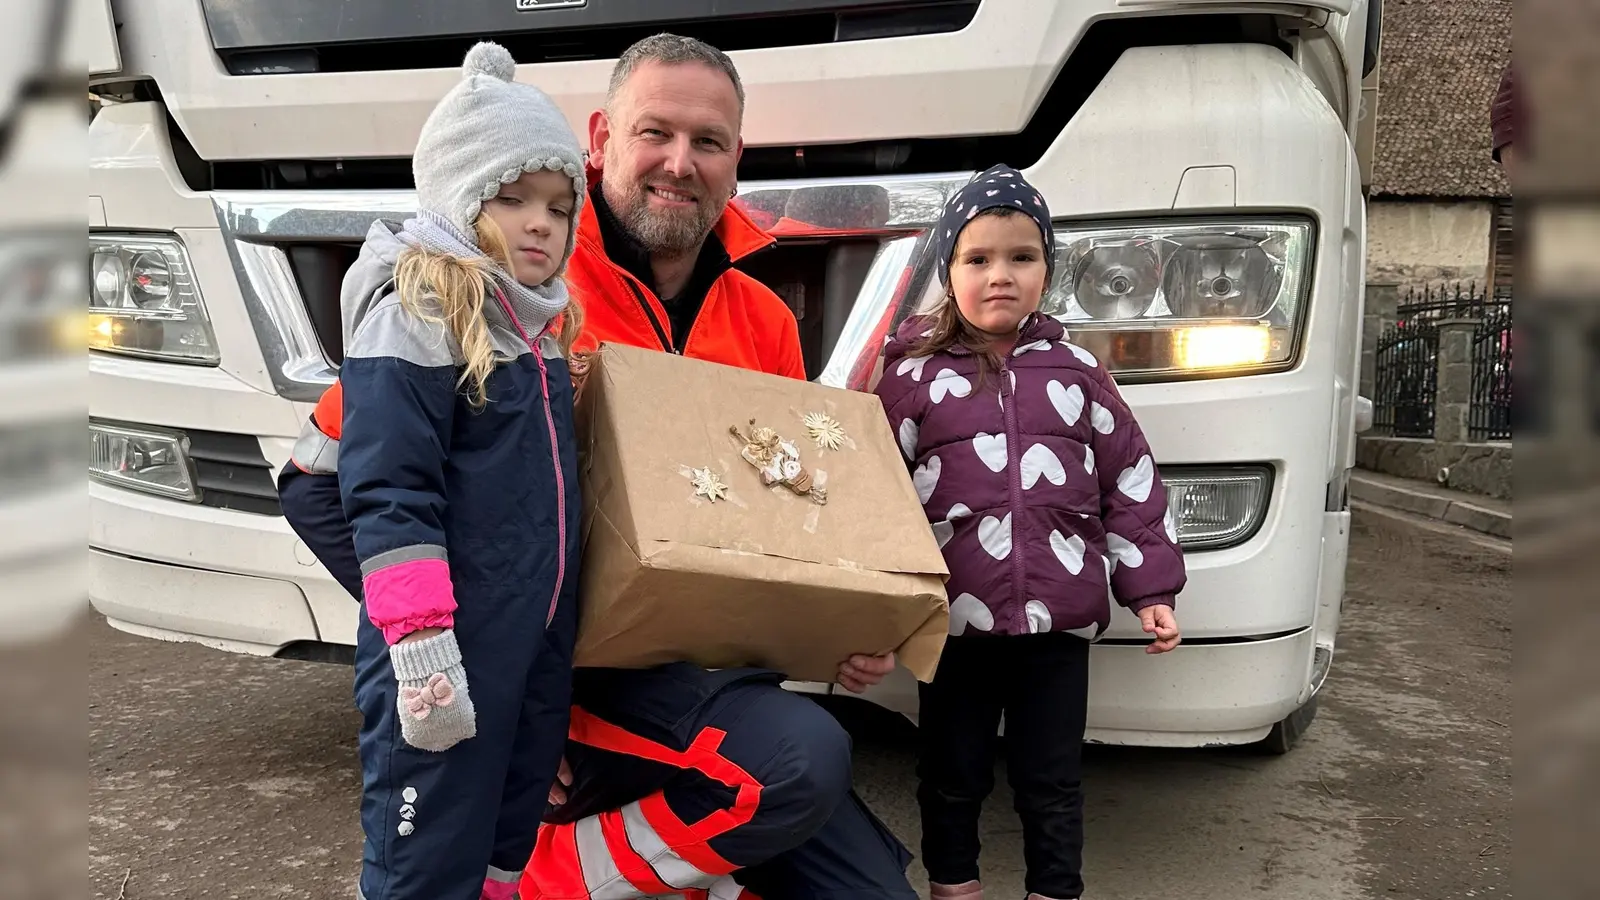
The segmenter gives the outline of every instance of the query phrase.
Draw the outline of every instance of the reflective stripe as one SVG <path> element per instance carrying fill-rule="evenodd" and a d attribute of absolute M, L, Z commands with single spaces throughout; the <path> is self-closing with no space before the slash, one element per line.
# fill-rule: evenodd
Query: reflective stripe
<path fill-rule="evenodd" d="M 754 894 L 734 891 L 737 886 L 725 877 L 737 868 L 710 848 L 709 840 L 751 821 L 758 806 L 762 786 L 748 773 L 718 752 L 726 732 L 712 728 L 703 728 L 686 751 L 676 751 L 593 716 L 580 707 L 572 707 L 569 738 L 581 744 L 700 773 L 737 791 L 732 807 L 712 812 L 692 826 L 677 818 L 660 792 L 621 808 L 571 824 L 541 825 L 537 844 L 519 889 L 524 900 L 591 898 L 595 900 L 640 900 L 665 896 L 693 900 L 759 900 Z M 716 887 L 719 892 L 714 898 L 708 889 Z"/>
<path fill-rule="evenodd" d="M 622 812 L 613 810 L 600 814 L 598 818 L 606 851 L 617 867 L 632 886 L 645 896 L 656 896 L 670 894 L 673 890 L 672 886 L 663 881 L 651 865 L 630 842 Z"/>
<path fill-rule="evenodd" d="M 339 442 L 320 431 L 314 423 L 308 422 L 292 448 L 291 457 L 297 467 L 309 474 L 335 474 L 337 470 Z"/>
<path fill-rule="evenodd" d="M 709 900 L 758 900 L 755 895 L 748 892 L 730 876 L 725 876 L 710 887 L 709 892 Z"/>
<path fill-rule="evenodd" d="M 732 871 L 731 865 L 725 871 L 711 874 L 699 868 L 674 851 L 647 819 L 640 801 L 623 806 L 621 813 L 628 842 L 650 865 L 663 883 L 676 889 L 707 888 L 721 875 Z"/>
<path fill-rule="evenodd" d="M 431 544 L 416 544 L 381 553 L 365 561 L 361 567 L 363 578 L 387 567 L 422 560 L 442 560 L 448 562 L 447 550 L 444 546 Z"/>
<path fill-rule="evenodd" d="M 577 853 L 585 885 L 592 900 L 633 900 L 644 895 L 627 882 L 607 846 L 599 816 L 591 816 L 574 824 Z"/>
<path fill-rule="evenodd" d="M 489 866 L 487 870 L 486 880 L 503 883 L 515 883 L 521 879 L 523 872 L 520 870 L 514 872 L 497 868 L 493 866 Z"/>

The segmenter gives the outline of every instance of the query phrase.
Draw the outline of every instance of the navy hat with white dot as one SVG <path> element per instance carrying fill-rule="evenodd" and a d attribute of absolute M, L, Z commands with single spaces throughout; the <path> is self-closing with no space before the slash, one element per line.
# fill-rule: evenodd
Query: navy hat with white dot
<path fill-rule="evenodd" d="M 1055 241 L 1048 206 L 1041 194 L 1014 168 L 1000 163 L 978 175 L 948 201 L 936 227 L 937 266 L 941 284 L 949 285 L 949 265 L 962 229 L 982 211 L 996 207 L 1014 208 L 1032 217 L 1041 231 L 1047 268 L 1046 285 L 1053 274 Z"/>

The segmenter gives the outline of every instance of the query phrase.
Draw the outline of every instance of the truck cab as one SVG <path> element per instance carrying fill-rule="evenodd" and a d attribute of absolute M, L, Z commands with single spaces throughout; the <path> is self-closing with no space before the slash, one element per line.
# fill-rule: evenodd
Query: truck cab
<path fill-rule="evenodd" d="M 313 0 L 92 0 L 114 41 L 90 72 L 100 106 L 90 126 L 91 602 L 115 627 L 149 638 L 200 642 L 225 651 L 311 660 L 348 660 L 359 611 L 282 519 L 273 482 L 312 406 L 342 363 L 339 284 L 370 222 L 415 208 L 408 160 L 422 122 L 477 39 L 496 39 L 518 59 L 518 77 L 547 91 L 579 133 L 603 100 L 614 59 L 634 40 L 663 30 L 697 36 L 731 54 L 747 92 L 738 202 L 778 243 L 740 264 L 788 302 L 800 326 L 808 377 L 839 387 L 863 389 L 885 335 L 934 287 L 927 230 L 951 191 L 996 161 L 1019 167 L 1048 197 L 1062 250 L 1048 307 L 1114 374 L 1148 434 L 1169 493 L 1191 577 L 1179 603 L 1185 646 L 1152 660 L 1135 617 L 1121 610 L 1091 656 L 1090 741 L 1185 747 L 1263 742 L 1286 749 L 1310 715 L 1334 655 L 1348 535 L 1366 227 L 1358 148 L 1362 83 L 1375 51 L 1375 10 L 1364 0 L 691 0 L 670 4 L 615 0 L 352 0 L 334 4 Z M 883 706 L 914 714 L 915 686 L 903 671 L 868 695 Z"/>

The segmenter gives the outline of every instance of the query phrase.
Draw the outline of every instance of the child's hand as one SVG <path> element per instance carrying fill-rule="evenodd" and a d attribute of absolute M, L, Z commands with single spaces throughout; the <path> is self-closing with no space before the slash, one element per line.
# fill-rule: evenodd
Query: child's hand
<path fill-rule="evenodd" d="M 476 735 L 475 709 L 471 699 L 459 648 L 453 631 L 434 629 L 435 634 L 428 636 L 419 631 L 407 636 L 388 649 L 398 687 L 397 705 L 403 741 L 413 747 L 433 752 L 442 752 Z"/>
<path fill-rule="evenodd" d="M 892 651 L 883 656 L 855 655 L 840 665 L 837 681 L 849 691 L 860 694 L 869 686 L 878 684 L 895 668 L 896 660 L 895 655 Z"/>
<path fill-rule="evenodd" d="M 564 755 L 559 764 L 558 772 L 555 780 L 552 784 L 547 797 L 548 803 L 552 806 L 560 806 L 566 803 L 573 778 L 573 774 L 570 766 Z"/>
<path fill-rule="evenodd" d="M 1180 631 L 1172 607 L 1164 604 L 1159 604 L 1143 608 L 1137 612 L 1141 620 L 1144 633 L 1156 635 L 1156 640 L 1146 648 L 1146 653 L 1157 654 L 1167 652 L 1177 647 L 1181 641 Z"/>

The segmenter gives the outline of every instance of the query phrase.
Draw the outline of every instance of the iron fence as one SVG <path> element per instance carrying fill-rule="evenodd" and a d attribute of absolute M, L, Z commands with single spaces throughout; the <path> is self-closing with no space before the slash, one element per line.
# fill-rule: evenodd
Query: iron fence
<path fill-rule="evenodd" d="M 1384 328 L 1375 347 L 1374 432 L 1396 437 L 1435 438 L 1435 413 L 1438 401 L 1439 321 L 1447 319 L 1474 319 L 1480 323 L 1474 330 L 1471 351 L 1472 364 L 1470 397 L 1456 399 L 1468 402 L 1468 435 L 1471 440 L 1509 440 L 1511 435 L 1511 348 L 1512 318 L 1510 297 L 1479 290 L 1475 283 L 1411 289 L 1396 310 L 1396 318 Z"/>
<path fill-rule="evenodd" d="M 1476 441 L 1502 441 L 1512 439 L 1512 318 L 1511 303 L 1507 300 L 1492 304 L 1485 308 L 1473 335 L 1471 389 L 1468 416 L 1469 439 Z"/>
<path fill-rule="evenodd" d="M 1437 317 L 1408 314 L 1403 306 L 1397 311 L 1399 318 L 1384 329 L 1375 347 L 1375 391 L 1373 417 L 1373 431 L 1395 437 L 1432 438 L 1434 428 L 1438 342 Z"/>

